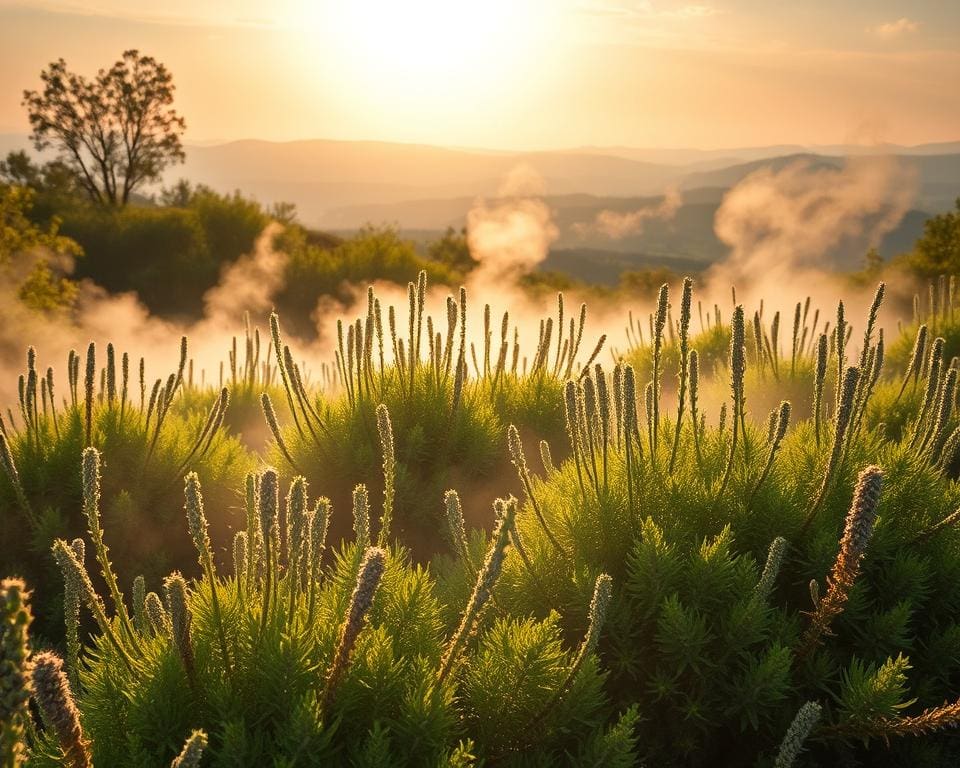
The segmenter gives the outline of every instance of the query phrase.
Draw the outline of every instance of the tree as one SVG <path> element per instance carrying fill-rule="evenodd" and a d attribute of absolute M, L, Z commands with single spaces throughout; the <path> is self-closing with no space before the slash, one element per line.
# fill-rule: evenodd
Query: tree
<path fill-rule="evenodd" d="M 31 138 L 38 152 L 53 146 L 75 175 L 79 185 L 95 203 L 107 206 L 126 206 L 132 192 L 145 182 L 156 181 L 166 166 L 185 161 L 181 139 L 186 123 L 172 107 L 174 91 L 172 76 L 162 63 L 129 49 L 109 70 L 100 70 L 92 81 L 69 70 L 62 57 L 41 72 L 42 91 L 24 91 L 23 105 L 27 108 L 32 129 Z"/>
<path fill-rule="evenodd" d="M 470 272 L 478 263 L 470 253 L 465 227 L 458 231 L 449 226 L 441 238 L 431 243 L 428 248 L 428 257 L 433 260 L 464 273 Z"/>
<path fill-rule="evenodd" d="M 912 269 L 925 276 L 935 276 L 941 274 L 954 274 L 960 271 L 960 198 L 957 198 L 954 210 L 932 217 L 925 222 L 923 235 L 916 242 L 913 252 L 907 259 Z"/>
<path fill-rule="evenodd" d="M 23 150 L 9 152 L 5 160 L 0 160 L 0 184 L 5 184 L 26 187 L 39 194 L 48 196 L 62 201 L 82 194 L 82 190 L 78 188 L 77 181 L 72 169 L 61 160 L 52 160 L 40 165 L 34 162 Z"/>
<path fill-rule="evenodd" d="M 15 284 L 18 297 L 28 306 L 35 309 L 50 310 L 70 307 L 77 294 L 77 285 L 62 273 L 72 268 L 73 259 L 82 255 L 82 248 L 72 239 L 60 235 L 56 220 L 47 228 L 38 227 L 28 217 L 35 194 L 34 190 L 22 185 L 0 184 L 0 272 L 4 285 Z"/>

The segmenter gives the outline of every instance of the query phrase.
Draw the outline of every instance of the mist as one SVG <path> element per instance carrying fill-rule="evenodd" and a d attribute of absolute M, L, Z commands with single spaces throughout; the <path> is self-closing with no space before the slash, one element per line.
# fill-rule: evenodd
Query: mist
<path fill-rule="evenodd" d="M 714 219 L 715 234 L 730 248 L 727 258 L 711 266 L 695 282 L 695 299 L 707 307 L 732 308 L 731 286 L 736 288 L 737 298 L 752 312 L 763 299 L 766 310 L 787 312 L 808 295 L 828 315 L 842 296 L 854 321 L 871 301 L 874 287 L 854 292 L 837 277 L 833 256 L 841 246 L 862 254 L 898 225 L 916 195 L 916 173 L 893 158 L 850 158 L 842 168 L 824 167 L 802 160 L 776 171 L 766 167 L 751 174 L 727 192 Z M 8 285 L 0 290 L 8 312 L 0 336 L 0 362 L 4 374 L 0 394 L 4 403 L 15 402 L 17 375 L 23 370 L 26 347 L 37 347 L 40 366 L 62 370 L 69 349 L 82 350 L 90 340 L 102 347 L 109 341 L 134 359 L 146 355 L 148 379 L 164 375 L 177 363 L 180 336 L 187 336 L 197 376 L 212 385 L 234 337 L 242 330 L 245 312 L 262 328 L 283 285 L 288 256 L 272 246 L 281 225 L 273 223 L 264 230 L 252 251 L 223 269 L 218 283 L 203 296 L 203 316 L 195 322 L 176 322 L 152 315 L 134 293 L 111 294 L 88 281 L 82 281 L 74 313 L 39 316 L 24 306 Z M 540 318 L 556 315 L 556 295 L 532 293 L 522 282 L 544 262 L 559 233 L 554 213 L 545 201 L 548 183 L 528 165 L 519 165 L 506 175 L 494 196 L 476 199 L 466 218 L 468 246 L 478 266 L 467 275 L 469 340 L 479 346 L 483 339 L 482 308 L 489 303 L 495 319 L 508 310 L 511 339 L 516 330 L 524 356 L 535 353 Z M 617 295 L 601 302 L 587 290 L 566 292 L 568 318 L 583 300 L 588 304 L 588 327 L 584 345 L 591 347 L 602 329 L 608 336 L 603 362 L 623 352 L 629 346 L 625 330 L 629 312 L 642 319 L 652 310 L 655 296 Z M 367 284 L 348 286 L 346 303 L 320 295 L 312 315 L 316 338 L 299 338 L 285 331 L 285 338 L 309 372 L 333 360 L 336 319 L 349 317 L 365 299 Z M 624 214 L 605 210 L 586 226 L 614 239 L 641 231 L 648 221 L 672 219 L 683 199 L 675 189 L 667 189 L 660 204 Z M 384 306 L 394 303 L 401 328 L 406 319 L 407 287 L 377 280 L 373 285 Z M 430 286 L 427 296 L 427 312 L 444 328 L 446 298 L 457 292 L 447 286 Z M 851 262 L 838 266 L 853 270 L 861 265 Z M 912 294 L 913 286 L 908 283 L 901 291 Z"/>

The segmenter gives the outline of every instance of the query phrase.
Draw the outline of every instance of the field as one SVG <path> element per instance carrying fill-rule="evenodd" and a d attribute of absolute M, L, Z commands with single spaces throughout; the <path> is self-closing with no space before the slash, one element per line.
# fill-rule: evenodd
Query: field
<path fill-rule="evenodd" d="M 798 296 L 781 310 L 727 301 L 705 307 L 688 278 L 637 301 L 654 309 L 600 328 L 588 308 L 560 300 L 539 325 L 456 291 L 431 315 L 426 274 L 420 272 L 396 307 L 371 287 L 357 319 L 337 322 L 332 360 L 306 362 L 290 347 L 275 313 L 261 330 L 248 323 L 218 369 L 203 370 L 184 336 L 175 367 L 157 377 L 150 350 L 89 346 L 58 362 L 30 346 L 16 404 L 0 420 L 0 530 L 3 552 L 0 758 L 5 766 L 310 765 L 393 766 L 662 766 L 949 765 L 960 759 L 954 728 L 960 721 L 960 414 L 957 409 L 960 302 L 953 276 L 936 279 L 911 305 L 879 284 L 861 314 Z M 622 349 L 606 343 L 629 325 Z"/>

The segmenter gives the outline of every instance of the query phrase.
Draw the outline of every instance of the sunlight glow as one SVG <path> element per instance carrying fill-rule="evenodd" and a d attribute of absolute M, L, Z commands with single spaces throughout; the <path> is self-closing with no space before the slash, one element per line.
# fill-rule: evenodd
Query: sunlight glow
<path fill-rule="evenodd" d="M 550 15 L 547 4 L 533 0 L 349 0 L 332 4 L 303 3 L 299 9 L 300 23 L 317 30 L 321 26 L 324 38 L 336 48 L 339 75 L 353 87 L 363 89 L 372 97 L 389 99 L 449 97 L 468 90 L 487 90 L 507 84 L 518 68 L 536 63 L 533 52 Z"/>

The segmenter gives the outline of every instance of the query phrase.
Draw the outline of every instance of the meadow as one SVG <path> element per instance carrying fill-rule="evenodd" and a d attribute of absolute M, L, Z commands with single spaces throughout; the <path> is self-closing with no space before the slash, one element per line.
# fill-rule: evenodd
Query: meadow
<path fill-rule="evenodd" d="M 0 417 L 0 528 L 5 576 L 0 593 L 0 760 L 3 766 L 556 766 L 944 766 L 960 760 L 960 504 L 959 301 L 953 276 L 934 279 L 895 325 L 880 323 L 887 287 L 881 282 L 863 316 L 798 295 L 783 313 L 730 300 L 705 307 L 689 278 L 637 299 L 651 314 L 625 317 L 627 345 L 614 349 L 586 306 L 558 300 L 526 345 L 510 313 L 453 290 L 440 314 L 427 311 L 428 275 L 421 271 L 396 307 L 370 287 L 358 318 L 337 321 L 333 359 L 311 369 L 291 347 L 276 313 L 261 330 L 248 321 L 217 370 L 202 371 L 185 336 L 172 370 L 154 371 L 148 351 L 91 345 L 55 362 L 29 346 L 15 404 Z"/>

